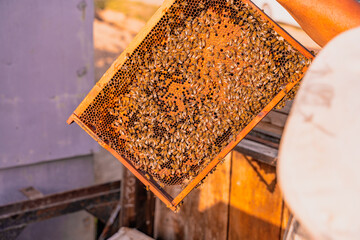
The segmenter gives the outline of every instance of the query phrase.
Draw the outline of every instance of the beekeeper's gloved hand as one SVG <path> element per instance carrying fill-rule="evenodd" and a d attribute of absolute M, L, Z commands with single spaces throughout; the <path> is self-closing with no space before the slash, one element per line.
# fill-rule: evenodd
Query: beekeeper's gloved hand
<path fill-rule="evenodd" d="M 309 36 L 322 47 L 329 41 L 337 35 L 345 31 L 355 27 L 360 26 L 360 3 L 355 0 L 277 0 L 295 19 Z"/>

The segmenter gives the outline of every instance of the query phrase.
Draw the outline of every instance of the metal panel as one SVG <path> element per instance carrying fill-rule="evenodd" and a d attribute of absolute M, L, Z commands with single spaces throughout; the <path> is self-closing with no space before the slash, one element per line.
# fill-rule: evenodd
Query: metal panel
<path fill-rule="evenodd" d="M 37 189 L 45 195 L 60 192 L 91 185 L 93 182 L 92 156 L 81 156 L 83 157 L 65 159 L 27 166 L 0 170 L 0 205 L 11 203 L 17 201 L 26 200 L 26 197 L 18 190 L 27 187 L 32 186 Z M 76 213 L 69 215 L 59 217 L 30 225 L 23 231 L 19 237 L 21 239 L 76 239 L 61 236 L 74 236 L 80 239 L 82 235 L 87 236 L 92 236 L 93 232 L 92 218 L 88 214 L 82 213 Z"/>
<path fill-rule="evenodd" d="M 0 169 L 44 161 L 92 153 L 95 144 L 78 128 L 74 126 L 69 129 L 65 124 L 66 118 L 85 95 L 93 84 L 93 51 L 92 36 L 93 2 L 89 0 L 73 0 L 69 1 L 53 0 L 46 1 L 36 0 L 20 0 L 16 1 L 0 1 L 0 79 L 1 84 L 0 93 Z"/>
<path fill-rule="evenodd" d="M 65 159 L 22 167 L 0 170 L 0 205 L 2 205 L 17 201 L 26 200 L 27 198 L 19 190 L 26 187 L 32 186 L 45 195 L 87 186 L 93 184 L 93 175 L 92 156 L 81 156 L 83 157 Z"/>
<path fill-rule="evenodd" d="M 43 221 L 39 223 L 34 223 L 29 225 L 21 232 L 16 240 L 49 240 L 47 239 L 56 240 L 68 240 L 91 239 L 95 239 L 94 219 L 90 214 L 84 211 L 74 213 L 61 216 Z"/>

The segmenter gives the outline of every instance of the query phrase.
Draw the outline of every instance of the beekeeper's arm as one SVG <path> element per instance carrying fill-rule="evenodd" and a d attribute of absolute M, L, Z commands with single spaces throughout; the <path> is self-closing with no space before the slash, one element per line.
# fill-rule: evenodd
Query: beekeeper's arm
<path fill-rule="evenodd" d="M 355 27 L 360 26 L 360 4 L 355 0 L 277 0 L 295 19 L 310 37 L 321 46 L 323 46 L 329 41 L 337 35 L 345 31 Z"/>

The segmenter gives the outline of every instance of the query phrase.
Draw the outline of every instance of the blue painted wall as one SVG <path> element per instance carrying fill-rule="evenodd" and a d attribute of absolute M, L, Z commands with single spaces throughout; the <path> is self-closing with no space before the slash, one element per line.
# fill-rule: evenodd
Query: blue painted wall
<path fill-rule="evenodd" d="M 75 126 L 67 126 L 66 121 L 68 117 L 92 87 L 94 83 L 92 30 L 93 16 L 93 2 L 89 0 L 46 0 L 19 0 L 15 1 L 3 0 L 0 3 L 0 79 L 1 83 L 0 92 L 0 168 L 5 168 L 70 157 L 92 153 L 95 143 L 81 129 Z"/>
<path fill-rule="evenodd" d="M 94 12 L 92 0 L 15 0 L 0 0 L 0 7 L 0 194 L 0 205 L 26 199 L 18 190 L 32 185 L 45 194 L 49 194 L 92 185 L 94 181 L 93 164 L 93 152 L 97 144 L 76 125 L 67 126 L 66 120 L 88 92 L 94 84 L 93 51 L 92 29 Z M 84 212 L 69 215 L 29 225 L 22 233 L 19 239 L 93 239 L 94 224 L 91 216 Z"/>

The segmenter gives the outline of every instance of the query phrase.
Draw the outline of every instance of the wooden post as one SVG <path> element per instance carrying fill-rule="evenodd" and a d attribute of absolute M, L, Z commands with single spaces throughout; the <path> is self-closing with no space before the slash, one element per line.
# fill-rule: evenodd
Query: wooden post
<path fill-rule="evenodd" d="M 212 174 L 208 175 L 204 183 L 198 188 L 193 190 L 184 200 L 184 204 L 180 209 L 179 213 L 175 213 L 169 209 L 161 202 L 157 200 L 155 215 L 155 230 L 154 237 L 158 239 L 208 239 L 227 240 L 229 198 L 230 182 L 231 154 L 228 154 L 223 164 L 218 166 L 216 171 Z M 166 187 L 166 191 L 172 194 L 176 194 L 182 189 L 175 187 Z"/>
<path fill-rule="evenodd" d="M 250 239 L 254 240 L 259 239 L 281 239 L 288 217 L 277 182 L 276 172 L 276 168 L 252 159 L 238 152 L 234 151 L 233 153 L 230 197 L 229 224 L 229 235 L 228 239 Z"/>
<path fill-rule="evenodd" d="M 121 203 L 120 226 L 135 228 L 152 237 L 153 233 L 155 201 L 154 195 L 151 192 L 147 191 L 144 185 L 126 168 L 122 168 L 124 169 L 123 180 L 122 179 Z"/>

